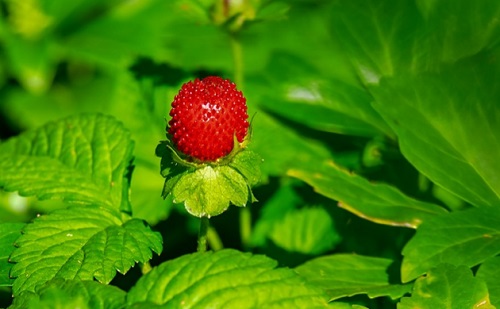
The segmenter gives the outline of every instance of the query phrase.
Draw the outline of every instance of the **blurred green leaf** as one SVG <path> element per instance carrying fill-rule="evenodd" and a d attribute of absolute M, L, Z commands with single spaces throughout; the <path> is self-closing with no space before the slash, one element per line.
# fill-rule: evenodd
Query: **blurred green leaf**
<path fill-rule="evenodd" d="M 94 281 L 67 280 L 55 279 L 50 281 L 35 292 L 25 291 L 15 298 L 11 309 L 43 309 L 66 308 L 112 309 L 118 309 L 124 306 L 126 293 L 118 288 L 113 286 L 101 284 Z"/>
<path fill-rule="evenodd" d="M 476 278 L 484 280 L 486 282 L 490 296 L 491 303 L 495 306 L 500 307 L 500 257 L 496 256 L 486 260 L 479 268 L 476 274 Z"/>
<path fill-rule="evenodd" d="M 265 308 L 282 308 L 289 307 L 312 308 L 328 308 L 327 301 L 324 294 L 319 290 L 309 285 L 292 270 L 284 268 L 276 268 L 278 262 L 261 255 L 254 255 L 242 253 L 235 250 L 225 249 L 217 252 L 197 253 L 183 256 L 179 258 L 165 262 L 141 278 L 128 294 L 128 304 L 147 301 L 160 305 L 172 307 L 194 308 L 198 307 Z"/>
<path fill-rule="evenodd" d="M 500 253 L 500 213 L 492 208 L 482 209 L 475 208 L 451 213 L 431 218 L 423 223 L 417 230 L 416 234 L 407 244 L 402 252 L 404 257 L 401 271 L 402 281 L 407 282 L 416 278 L 441 263 L 447 263 L 455 265 L 464 265 L 472 267 Z"/>
<path fill-rule="evenodd" d="M 168 12 L 168 6 L 159 0 L 150 1 L 124 1 L 116 2 L 115 6 L 111 7 L 107 13 L 88 22 L 82 27 L 78 28 L 62 41 L 60 47 L 71 57 L 77 58 L 96 63 L 112 69 L 129 66 L 137 56 L 149 56 L 154 59 L 158 58 L 163 54 L 164 34 L 166 27 L 165 17 Z"/>
<path fill-rule="evenodd" d="M 406 285 L 394 284 L 390 282 L 389 277 L 388 270 L 393 261 L 389 259 L 347 254 L 335 254 L 321 257 L 311 260 L 295 268 L 300 275 L 306 278 L 309 282 L 318 286 L 325 290 L 332 300 L 344 297 L 348 297 L 359 294 L 366 294 L 371 298 L 386 296 L 397 299 L 410 291 L 412 286 L 408 284 Z"/>
<path fill-rule="evenodd" d="M 405 195 L 395 187 L 385 184 L 372 183 L 360 176 L 341 169 L 331 161 L 325 162 L 317 162 L 311 163 L 301 169 L 292 169 L 288 171 L 289 175 L 295 177 L 304 181 L 313 187 L 318 193 L 335 200 L 339 201 L 339 207 L 343 208 L 361 217 L 374 222 L 389 225 L 415 228 L 423 222 L 438 215 L 446 213 L 445 209 L 437 205 L 417 200 L 409 197 Z"/>
<path fill-rule="evenodd" d="M 309 207 L 296 210 L 290 211 L 283 215 L 281 219 L 273 224 L 269 237 L 276 245 L 290 252 L 297 252 L 312 255 L 318 255 L 334 248 L 334 246 L 340 242 L 340 236 L 335 229 L 334 223 L 328 212 L 324 208 L 318 207 Z"/>
<path fill-rule="evenodd" d="M 497 175 L 500 170 L 500 110 L 497 103 L 500 96 L 500 65 L 492 60 L 500 55 L 500 48 L 493 53 L 481 55 L 453 65 L 437 74 L 423 74 L 415 76 L 400 76 L 382 80 L 379 85 L 371 88 L 376 98 L 374 106 L 387 120 L 398 136 L 401 150 L 407 159 L 421 172 L 434 182 L 476 206 L 487 206 L 498 205 L 500 201 L 500 180 Z"/>
<path fill-rule="evenodd" d="M 500 10 L 500 2 L 493 0 L 477 2 L 458 3 L 454 0 L 436 1 L 423 1 L 404 0 L 396 2 L 386 0 L 385 1 L 348 1 L 336 1 L 333 10 L 333 29 L 346 48 L 353 64 L 364 82 L 370 84 L 377 84 L 381 77 L 399 76 L 403 72 L 435 71 L 442 63 L 451 63 L 480 51 L 497 43 L 500 32 L 500 24 L 498 17 Z"/>
<path fill-rule="evenodd" d="M 315 140 L 306 137 L 286 126 L 265 113 L 257 113 L 252 126 L 252 139 L 249 148 L 259 154 L 263 160 L 262 169 L 263 177 L 274 176 L 279 176 L 285 174 L 288 169 L 304 162 L 329 158 L 330 154 L 326 146 Z"/>
<path fill-rule="evenodd" d="M 54 278 L 89 280 L 95 279 L 106 284 L 112 280 L 117 271 L 124 274 L 137 262 L 148 262 L 152 257 L 151 249 L 159 254 L 162 250 L 162 240 L 160 234 L 154 232 L 140 220 L 127 218 L 115 210 L 100 206 L 87 206 L 85 207 L 73 207 L 56 211 L 50 214 L 40 216 L 32 223 L 27 225 L 23 231 L 23 235 L 15 242 L 18 247 L 11 256 L 11 260 L 15 263 L 11 271 L 11 276 L 16 278 L 13 285 L 13 292 L 15 296 L 24 291 L 34 291 L 36 287 Z"/>
<path fill-rule="evenodd" d="M 397 308 L 406 309 L 415 309 L 454 308 L 477 308 L 494 309 L 495 307 L 490 303 L 488 290 L 485 283 L 481 280 L 474 277 L 471 271 L 465 266 L 455 266 L 447 264 L 440 264 L 439 266 L 430 270 L 425 277 L 419 278 L 415 283 L 411 297 L 403 297 Z"/>
<path fill-rule="evenodd" d="M 1 223 L 0 226 L 0 286 L 11 286 L 13 282 L 13 279 L 11 279 L 9 274 L 11 268 L 13 264 L 9 262 L 9 258 L 11 254 L 15 248 L 14 244 L 17 239 L 21 236 L 21 231 L 25 224 L 23 223 Z"/>
<path fill-rule="evenodd" d="M 261 87 L 260 92 L 266 94 L 260 103 L 263 109 L 273 112 L 316 129 L 330 132 L 353 135 L 370 136 L 381 134 L 393 135 L 391 130 L 377 112 L 370 105 L 372 98 L 361 87 L 348 84 L 341 80 L 329 79 L 309 64 L 305 59 L 292 56 L 288 54 L 276 54 L 271 60 L 271 65 L 266 70 L 267 74 L 265 79 L 261 81 Z"/>
<path fill-rule="evenodd" d="M 303 204 L 302 200 L 295 191 L 292 184 L 288 182 L 275 191 L 272 197 L 268 199 L 264 206 L 260 209 L 260 215 L 255 224 L 252 230 L 251 240 L 250 242 L 252 246 L 260 247 L 265 245 L 270 233 L 273 229 L 273 226 L 281 220 L 285 214 L 301 204 Z"/>

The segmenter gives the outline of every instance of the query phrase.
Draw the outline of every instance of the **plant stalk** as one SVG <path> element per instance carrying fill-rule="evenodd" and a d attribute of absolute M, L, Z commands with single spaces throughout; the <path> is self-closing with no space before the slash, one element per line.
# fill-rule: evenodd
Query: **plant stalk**
<path fill-rule="evenodd" d="M 200 225 L 198 237 L 198 241 L 197 252 L 206 252 L 207 250 L 207 236 L 209 225 L 209 218 L 207 217 L 201 217 L 200 220 Z"/>

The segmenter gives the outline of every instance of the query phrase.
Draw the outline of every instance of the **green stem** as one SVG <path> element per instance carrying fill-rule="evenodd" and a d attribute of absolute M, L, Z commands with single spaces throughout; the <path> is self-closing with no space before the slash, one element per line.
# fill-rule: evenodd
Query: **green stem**
<path fill-rule="evenodd" d="M 209 226 L 209 218 L 207 217 L 201 217 L 200 220 L 200 225 L 198 237 L 198 241 L 197 252 L 206 252 L 207 250 L 207 234 Z"/>
<path fill-rule="evenodd" d="M 240 224 L 240 233 L 241 241 L 243 248 L 247 249 L 249 246 L 252 231 L 251 220 L 252 222 L 251 216 L 251 212 L 249 208 L 248 207 L 244 207 L 240 209 L 240 214 L 239 218 Z"/>
<path fill-rule="evenodd" d="M 209 226 L 207 235 L 208 241 L 208 243 L 210 247 L 213 251 L 217 251 L 222 249 L 224 248 L 221 240 L 218 233 L 217 233 L 216 229 L 210 226 Z"/>
<path fill-rule="evenodd" d="M 231 45 L 233 57 L 234 73 L 234 82 L 240 90 L 243 88 L 243 53 L 241 43 L 239 40 L 238 35 L 234 33 L 233 32 L 230 36 Z"/>
<path fill-rule="evenodd" d="M 231 45 L 233 57 L 234 67 L 234 81 L 237 86 L 240 90 L 243 88 L 244 79 L 243 66 L 243 53 L 242 46 L 237 33 L 231 33 Z M 240 234 L 242 246 L 246 249 L 248 247 L 251 235 L 251 213 L 249 208 L 245 207 L 240 208 L 240 214 L 239 218 L 240 224 Z"/>

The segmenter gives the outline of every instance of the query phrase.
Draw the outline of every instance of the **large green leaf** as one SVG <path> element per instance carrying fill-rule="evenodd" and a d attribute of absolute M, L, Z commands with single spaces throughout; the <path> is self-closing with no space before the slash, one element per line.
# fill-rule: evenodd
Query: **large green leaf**
<path fill-rule="evenodd" d="M 38 129 L 29 131 L 8 140 L 0 145 L 0 186 L 9 191 L 19 191 L 21 195 L 30 196 L 35 196 L 41 199 L 56 198 L 78 203 L 97 204 L 117 207 L 128 209 L 128 171 L 132 157 L 132 144 L 128 132 L 123 127 L 121 123 L 108 116 L 90 114 L 70 117 L 56 122 L 50 123 Z"/>
<path fill-rule="evenodd" d="M 465 57 L 470 56 L 498 42 L 500 27 L 498 16 L 500 12 L 500 3 L 495 0 L 487 0 L 479 2 L 459 2 L 452 0 L 435 1 L 423 0 L 380 1 L 344 0 L 335 2 L 333 9 L 333 26 L 337 36 L 345 46 L 352 62 L 365 83 L 376 84 L 381 77 L 398 75 L 402 72 L 417 72 L 435 70 L 441 63 L 451 63 Z"/>
<path fill-rule="evenodd" d="M 379 86 L 370 88 L 376 97 L 374 106 L 388 121 L 398 136 L 402 152 L 414 166 L 434 182 L 476 206 L 485 206 L 500 205 L 500 180 L 498 176 L 500 169 L 500 110 L 498 103 L 500 96 L 500 65 L 491 62 L 492 57 L 500 56 L 500 50 L 491 54 L 485 54 L 451 66 L 439 73 L 432 73 L 413 76 L 401 76 L 382 80 Z"/>
<path fill-rule="evenodd" d="M 284 268 L 276 268 L 278 262 L 261 255 L 251 255 L 228 249 L 215 252 L 199 253 L 188 255 L 163 263 L 141 278 L 128 294 L 128 303 L 149 302 L 171 308 L 307 308 L 327 308 L 327 301 L 324 294 L 318 289 L 308 284 L 292 270 Z"/>
<path fill-rule="evenodd" d="M 101 284 L 94 281 L 67 280 L 55 279 L 50 281 L 35 292 L 26 291 L 15 297 L 11 309 L 42 309 L 65 308 L 112 309 L 118 309 L 124 306 L 126 293 L 115 286 Z"/>
<path fill-rule="evenodd" d="M 464 266 L 455 266 L 447 264 L 440 264 L 439 266 L 430 270 L 426 276 L 418 279 L 415 283 L 411 297 L 403 297 L 398 305 L 399 309 L 423 309 L 446 308 L 477 308 L 494 309 L 489 300 L 489 294 L 486 285 L 482 280 L 475 278 L 470 270 Z"/>
<path fill-rule="evenodd" d="M 268 237 L 272 240 L 274 244 L 290 252 L 297 252 L 312 255 L 317 255 L 332 249 L 337 244 L 340 242 L 340 237 L 335 229 L 333 220 L 328 212 L 324 208 L 318 207 L 310 207 L 297 210 L 290 211 L 283 215 L 281 219 L 276 221 L 273 225 Z"/>
<path fill-rule="evenodd" d="M 403 282 L 407 282 L 423 274 L 440 263 L 449 263 L 455 265 L 461 265 L 474 266 L 500 253 L 500 213 L 494 209 L 470 209 L 436 217 L 424 222 L 417 230 L 416 234 L 407 244 L 402 252 L 404 256 L 401 273 Z"/>
<path fill-rule="evenodd" d="M 360 176 L 343 170 L 332 162 L 330 161 L 321 163 L 317 162 L 309 164 L 307 169 L 291 169 L 288 174 L 306 182 L 314 188 L 318 193 L 335 200 L 339 201 L 339 206 L 348 210 L 359 216 L 378 223 L 415 228 L 421 223 L 437 215 L 446 213 L 445 209 L 434 204 L 420 201 L 409 197 L 405 195 L 395 187 L 385 184 L 372 183 Z"/>
<path fill-rule="evenodd" d="M 337 254 L 333 255 L 320 257 L 309 261 L 299 266 L 295 269 L 300 275 L 306 278 L 309 282 L 318 286 L 325 290 L 332 300 L 344 297 L 352 296 L 358 294 L 366 294 L 371 298 L 384 296 L 388 296 L 394 299 L 399 298 L 411 290 L 411 285 L 405 285 L 395 284 L 390 281 L 388 270 L 393 261 L 389 259 L 347 254 Z"/>
<path fill-rule="evenodd" d="M 115 210 L 97 206 L 75 207 L 59 210 L 47 215 L 42 215 L 24 229 L 23 234 L 15 243 L 19 248 L 14 251 L 10 259 L 16 263 L 11 269 L 11 276 L 16 278 L 13 285 L 14 295 L 24 291 L 32 291 L 38 286 L 53 278 L 91 280 L 96 279 L 103 283 L 109 283 L 117 272 L 125 273 L 137 262 L 145 262 L 152 258 L 151 250 L 160 253 L 162 249 L 162 240 L 160 235 L 144 225 L 143 220 L 125 218 L 125 222 L 121 221 L 123 215 Z"/>
<path fill-rule="evenodd" d="M 496 256 L 485 261 L 480 267 L 476 274 L 476 277 L 485 281 L 487 285 L 490 296 L 491 303 L 495 306 L 500 307 L 500 257 Z"/>
<path fill-rule="evenodd" d="M 11 279 L 9 274 L 11 268 L 13 264 L 9 263 L 9 257 L 15 248 L 14 243 L 21 235 L 21 230 L 25 224 L 23 223 L 2 223 L 0 226 L 0 286 L 8 286 L 12 285 L 13 280 Z"/>

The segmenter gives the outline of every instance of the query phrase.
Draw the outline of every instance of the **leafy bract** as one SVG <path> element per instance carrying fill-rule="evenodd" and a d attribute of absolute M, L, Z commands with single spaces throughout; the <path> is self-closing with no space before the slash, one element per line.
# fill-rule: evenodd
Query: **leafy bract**
<path fill-rule="evenodd" d="M 437 215 L 446 213 L 445 209 L 434 204 L 421 201 L 411 198 L 405 195 L 395 187 L 385 184 L 372 183 L 362 177 L 346 171 L 340 168 L 329 160 L 328 162 L 309 164 L 308 168 L 290 170 L 288 174 L 304 181 L 310 185 L 319 193 L 325 196 L 333 199 L 339 201 L 339 206 L 348 210 L 359 216 L 375 222 L 390 225 L 416 228 L 422 222 Z"/>
<path fill-rule="evenodd" d="M 139 302 L 149 302 L 171 308 L 297 308 L 327 308 L 327 301 L 322 291 L 308 284 L 292 270 L 284 268 L 276 268 L 277 262 L 264 256 L 245 253 L 229 249 L 225 249 L 217 252 L 199 253 L 188 255 L 163 263 L 141 278 L 129 292 L 127 300 L 128 304 L 133 304 Z"/>
<path fill-rule="evenodd" d="M 14 295 L 24 291 L 33 291 L 37 286 L 54 278 L 89 280 L 97 279 L 101 283 L 109 283 L 118 271 L 125 274 L 136 262 L 145 262 L 152 258 L 151 250 L 160 253 L 162 249 L 162 240 L 160 235 L 144 225 L 143 220 L 125 218 L 125 223 L 121 219 L 122 214 L 115 210 L 104 207 L 94 206 L 73 207 L 56 211 L 47 215 L 42 215 L 24 229 L 23 234 L 15 243 L 20 247 L 12 253 L 10 260 L 16 263 L 11 269 L 11 276 L 16 278 L 13 285 Z"/>
<path fill-rule="evenodd" d="M 23 292 L 14 299 L 11 309 L 40 309 L 63 308 L 78 308 L 101 309 L 114 309 L 123 308 L 125 301 L 126 293 L 118 288 L 113 286 L 101 284 L 94 281 L 87 281 L 54 279 L 48 282 L 34 292 L 28 291 Z"/>
<path fill-rule="evenodd" d="M 23 223 L 2 223 L 0 226 L 0 286 L 8 286 L 12 285 L 13 280 L 10 278 L 9 273 L 11 268 L 13 264 L 9 263 L 9 257 L 12 252 L 15 248 L 14 243 L 21 235 L 21 230 L 25 224 Z"/>
<path fill-rule="evenodd" d="M 240 151 L 233 156 L 226 157 L 227 163 L 201 164 L 196 165 L 183 161 L 168 143 L 162 142 L 156 147 L 157 155 L 161 157 L 161 173 L 166 178 L 162 196 L 171 197 L 175 203 L 183 203 L 189 213 L 197 217 L 209 217 L 221 214 L 232 204 L 241 207 L 245 207 L 248 201 L 254 202 L 255 198 L 252 193 L 251 186 L 256 184 L 260 179 L 260 165 L 262 161 L 258 155 L 251 151 L 246 149 Z"/>
<path fill-rule="evenodd" d="M 393 299 L 397 299 L 411 290 L 411 285 L 392 284 L 389 277 L 388 270 L 393 261 L 389 259 L 347 254 L 338 254 L 334 255 L 320 257 L 309 261 L 294 269 L 311 283 L 324 289 L 329 296 L 331 300 L 352 296 L 358 294 L 366 294 L 371 298 L 383 296 L 388 296 Z"/>
<path fill-rule="evenodd" d="M 415 283 L 411 297 L 403 297 L 398 305 L 399 309 L 415 309 L 454 308 L 477 308 L 494 309 L 489 300 L 489 294 L 486 285 L 482 280 L 475 278 L 470 270 L 465 266 L 455 266 L 447 264 L 441 264 L 429 271 L 426 276 L 418 279 Z"/>
<path fill-rule="evenodd" d="M 331 249 L 340 242 L 340 236 L 335 229 L 333 220 L 328 212 L 324 208 L 318 207 L 310 207 L 297 210 L 290 211 L 285 214 L 282 219 L 274 223 L 270 232 L 269 237 L 276 245 L 290 252 L 297 252 L 305 254 L 316 255 Z"/>
<path fill-rule="evenodd" d="M 21 195 L 35 196 L 40 199 L 55 198 L 77 203 L 106 205 L 128 210 L 128 170 L 132 156 L 133 145 L 127 132 L 120 122 L 109 116 L 88 114 L 70 117 L 59 121 L 50 123 L 40 128 L 23 133 L 0 144 L 0 186 L 9 191 L 19 191 Z"/>
<path fill-rule="evenodd" d="M 455 265 L 465 265 L 470 267 L 478 264 L 500 253 L 500 213 L 492 208 L 487 209 L 470 209 L 436 217 L 424 222 L 417 230 L 416 234 L 407 244 L 402 252 L 404 256 L 401 273 L 403 282 L 407 282 L 421 275 L 441 263 L 447 263 Z"/>
<path fill-rule="evenodd" d="M 483 263 L 481 265 L 479 269 L 476 274 L 476 277 L 485 281 L 487 285 L 490 296 L 491 303 L 498 308 L 500 305 L 500 257 L 496 256 L 487 260 Z"/>
<path fill-rule="evenodd" d="M 498 174 L 500 167 L 500 110 L 497 103 L 500 96 L 500 67 L 496 64 L 491 64 L 491 58 L 500 56 L 500 48 L 494 52 L 480 55 L 446 68 L 439 73 L 422 74 L 415 76 L 400 76 L 381 80 L 380 85 L 370 88 L 376 99 L 374 106 L 388 121 L 398 136 L 402 153 L 419 170 L 434 182 L 475 206 L 500 206 L 500 181 Z"/>

